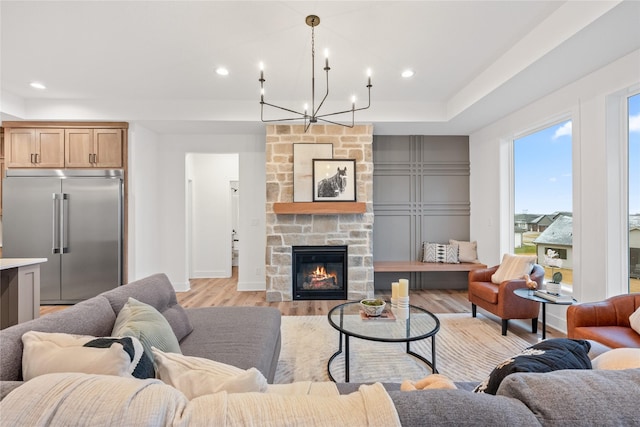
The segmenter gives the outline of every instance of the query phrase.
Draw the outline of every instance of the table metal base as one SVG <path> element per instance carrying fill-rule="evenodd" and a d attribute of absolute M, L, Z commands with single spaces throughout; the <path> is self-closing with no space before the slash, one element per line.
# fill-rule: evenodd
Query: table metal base
<path fill-rule="evenodd" d="M 350 381 L 350 376 L 349 361 L 350 357 L 349 344 L 349 340 L 350 336 L 339 331 L 339 344 L 338 349 L 329 359 L 327 363 L 327 370 L 330 381 L 337 382 L 331 372 L 331 365 L 334 359 L 343 352 L 343 347 L 342 343 L 344 334 L 345 375 L 344 382 L 347 383 Z M 420 360 L 430 368 L 434 374 L 438 373 L 436 366 L 436 352 L 435 335 L 431 335 L 432 353 L 432 360 L 430 361 L 424 357 L 410 350 L 410 341 L 406 341 L 406 353 Z"/>

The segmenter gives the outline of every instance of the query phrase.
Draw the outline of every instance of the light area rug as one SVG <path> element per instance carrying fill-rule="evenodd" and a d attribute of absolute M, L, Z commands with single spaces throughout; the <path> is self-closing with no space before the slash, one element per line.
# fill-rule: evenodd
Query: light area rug
<path fill-rule="evenodd" d="M 475 319 L 469 314 L 437 314 L 441 328 L 436 335 L 436 366 L 439 372 L 455 381 L 482 382 L 497 364 L 527 348 L 530 344 L 513 333 L 502 337 L 499 324 L 479 314 Z M 327 366 L 328 359 L 338 350 L 339 332 L 328 324 L 327 316 L 282 316 L 282 346 L 274 383 L 288 383 L 298 381 L 328 381 Z M 350 382 L 401 382 L 405 379 L 418 380 L 430 374 L 431 370 L 422 362 L 406 353 L 406 344 L 374 342 L 350 337 Z M 411 350 L 431 360 L 431 339 L 411 342 Z M 331 371 L 337 382 L 344 382 L 344 351 L 332 362 Z"/>

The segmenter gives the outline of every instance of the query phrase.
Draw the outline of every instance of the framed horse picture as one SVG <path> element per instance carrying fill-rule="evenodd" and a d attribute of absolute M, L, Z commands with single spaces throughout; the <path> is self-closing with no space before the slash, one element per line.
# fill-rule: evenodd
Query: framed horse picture
<path fill-rule="evenodd" d="M 333 145 L 330 143 L 294 143 L 293 146 L 293 202 L 309 202 L 313 201 L 313 159 L 333 159 Z"/>
<path fill-rule="evenodd" d="M 313 159 L 313 201 L 356 201 L 355 163 L 355 159 Z"/>

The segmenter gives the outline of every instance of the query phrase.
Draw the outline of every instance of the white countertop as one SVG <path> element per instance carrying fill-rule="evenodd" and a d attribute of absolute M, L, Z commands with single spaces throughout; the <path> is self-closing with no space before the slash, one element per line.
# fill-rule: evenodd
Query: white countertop
<path fill-rule="evenodd" d="M 26 266 L 43 263 L 47 261 L 47 258 L 0 258 L 0 270 L 4 270 L 14 268 Z"/>

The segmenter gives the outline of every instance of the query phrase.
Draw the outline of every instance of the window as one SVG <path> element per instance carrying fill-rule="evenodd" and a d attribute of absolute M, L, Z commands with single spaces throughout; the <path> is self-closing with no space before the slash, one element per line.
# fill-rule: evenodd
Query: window
<path fill-rule="evenodd" d="M 628 98 L 628 174 L 629 238 L 629 265 L 630 269 L 629 292 L 640 292 L 640 93 Z"/>
<path fill-rule="evenodd" d="M 514 205 L 514 227 L 515 253 L 537 255 L 539 264 L 545 267 L 545 280 L 551 280 L 552 273 L 560 271 L 563 285 L 572 286 L 572 239 L 573 235 L 572 200 L 572 122 L 569 120 L 550 126 L 514 140 L 513 145 Z M 559 255 L 560 268 L 545 265 L 545 255 L 550 248 Z"/>

